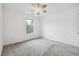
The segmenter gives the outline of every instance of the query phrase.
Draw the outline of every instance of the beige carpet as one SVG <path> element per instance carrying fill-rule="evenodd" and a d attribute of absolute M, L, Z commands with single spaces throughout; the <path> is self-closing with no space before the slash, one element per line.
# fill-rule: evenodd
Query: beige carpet
<path fill-rule="evenodd" d="M 79 48 L 74 46 L 69 45 L 62 43 L 56 42 L 52 40 L 42 39 L 34 39 L 36 40 L 32 40 L 28 41 L 18 44 L 13 45 L 5 46 L 3 50 L 2 56 L 79 56 Z"/>

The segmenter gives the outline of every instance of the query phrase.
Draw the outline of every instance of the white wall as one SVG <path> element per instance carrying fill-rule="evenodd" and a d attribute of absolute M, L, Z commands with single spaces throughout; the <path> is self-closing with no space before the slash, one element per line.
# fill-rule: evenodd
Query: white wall
<path fill-rule="evenodd" d="M 3 48 L 2 45 L 3 36 L 1 35 L 3 35 L 2 31 L 3 33 L 3 25 L 2 14 L 2 4 L 0 4 L 0 54 L 1 56 L 2 48 Z"/>
<path fill-rule="evenodd" d="M 35 38 L 40 37 L 40 31 L 39 33 L 40 30 L 39 25 L 39 21 L 38 17 L 35 16 L 31 19 L 34 19 L 34 25 L 33 23 L 34 28 L 34 32 L 31 34 L 26 34 L 26 26 L 25 19 L 27 19 L 28 15 L 23 13 L 24 12 L 17 12 L 20 11 L 15 9 L 15 8 L 12 9 L 12 8 L 5 7 L 5 12 L 4 10 L 5 14 L 4 12 L 5 18 L 5 32 L 4 30 L 5 34 L 4 37 L 5 35 L 4 40 L 4 45 L 9 44 L 10 44 L 23 41 L 30 39 L 31 39 Z M 18 8 L 16 5 L 15 7 Z M 10 3 L 9 6 L 11 6 Z M 19 5 L 18 5 L 19 7 L 21 6 Z M 28 9 L 27 6 L 26 8 Z M 26 11 L 28 12 L 27 9 Z M 31 17 L 30 15 L 29 17 Z M 14 5 L 15 5 L 15 4 L 14 3 Z"/>
<path fill-rule="evenodd" d="M 48 4 L 48 12 L 46 17 L 42 20 L 42 25 L 43 23 L 42 30 L 43 30 L 42 33 L 44 34 L 42 34 L 44 38 L 57 41 L 62 42 L 73 45 L 78 46 L 79 46 L 79 33 L 78 35 L 79 31 L 79 5 L 71 4 Z"/>
<path fill-rule="evenodd" d="M 40 29 L 42 26 L 42 35 L 40 35 L 44 37 L 44 38 L 53 40 L 63 42 L 69 44 L 76 45 L 74 46 L 79 46 L 79 34 L 77 34 L 79 31 L 79 14 L 78 16 L 79 10 L 79 5 L 71 4 L 48 4 L 48 8 L 47 15 L 43 17 L 44 18 L 39 20 L 37 16 L 33 16 L 35 17 L 31 19 L 34 19 L 34 33 L 30 34 L 25 34 L 25 17 L 28 17 L 29 11 L 28 11 L 30 7 L 28 5 L 24 4 L 6 4 L 4 13 L 5 17 L 5 23 L 4 21 L 5 25 L 5 28 L 4 35 L 5 33 L 4 38 L 4 45 L 8 44 L 22 41 L 27 40 L 33 38 L 39 37 L 41 32 L 40 33 Z M 42 22 L 41 26 L 40 24 L 39 21 L 41 20 Z"/>

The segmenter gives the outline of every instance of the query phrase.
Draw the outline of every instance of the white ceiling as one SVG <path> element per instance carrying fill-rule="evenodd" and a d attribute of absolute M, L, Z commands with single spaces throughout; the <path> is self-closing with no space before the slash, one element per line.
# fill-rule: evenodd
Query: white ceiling
<path fill-rule="evenodd" d="M 75 8 L 79 8 L 79 5 L 75 3 L 54 3 L 52 4 L 48 4 L 48 13 L 53 13 L 64 12 L 62 11 L 66 10 L 70 8 L 74 9 Z"/>
<path fill-rule="evenodd" d="M 47 8 L 49 13 L 55 13 L 60 12 L 68 8 L 79 7 L 79 4 L 75 3 L 48 3 L 47 5 L 48 7 Z M 14 10 L 27 14 L 25 13 L 31 12 L 31 7 L 32 7 L 31 3 L 7 3 L 3 5 L 6 7 L 4 8 L 9 8 Z"/>
<path fill-rule="evenodd" d="M 32 4 L 24 3 L 8 3 L 4 4 L 4 7 L 7 8 L 18 11 L 22 13 L 26 13 L 25 14 L 31 11 L 31 7 L 30 9 L 31 5 Z"/>

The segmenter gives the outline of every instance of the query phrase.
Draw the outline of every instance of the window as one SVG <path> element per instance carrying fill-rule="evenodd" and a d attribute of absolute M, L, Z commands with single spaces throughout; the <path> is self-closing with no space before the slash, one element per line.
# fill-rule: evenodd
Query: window
<path fill-rule="evenodd" d="M 26 34 L 32 33 L 33 31 L 33 20 L 29 19 L 27 19 L 26 22 Z"/>

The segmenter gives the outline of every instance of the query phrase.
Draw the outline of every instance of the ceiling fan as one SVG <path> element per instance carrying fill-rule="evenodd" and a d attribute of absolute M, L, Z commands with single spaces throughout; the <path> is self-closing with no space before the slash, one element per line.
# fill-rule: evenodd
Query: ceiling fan
<path fill-rule="evenodd" d="M 33 10 L 36 15 L 40 15 L 46 13 L 47 13 L 47 4 L 41 3 L 34 3 L 36 4 L 32 4 Z"/>

